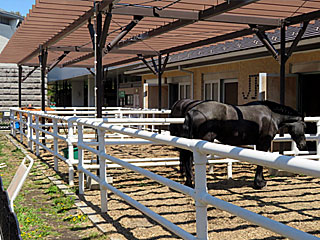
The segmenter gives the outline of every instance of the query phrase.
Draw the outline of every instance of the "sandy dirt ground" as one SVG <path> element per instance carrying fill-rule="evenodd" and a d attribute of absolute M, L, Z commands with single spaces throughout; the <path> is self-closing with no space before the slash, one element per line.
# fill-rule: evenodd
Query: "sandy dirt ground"
<path fill-rule="evenodd" d="M 268 185 L 262 190 L 253 190 L 252 185 L 255 169 L 254 165 L 243 163 L 233 163 L 233 179 L 227 179 L 227 169 L 226 164 L 215 164 L 213 173 L 207 176 L 209 194 L 213 196 L 290 226 L 320 237 L 320 180 L 308 176 L 296 175 L 288 177 L 272 176 L 265 170 L 265 174 Z M 194 235 L 196 234 L 195 205 L 192 198 L 183 194 L 173 191 L 167 187 L 128 170 L 119 168 L 108 170 L 108 175 L 113 177 L 113 186 L 130 196 L 180 227 Z M 110 239 L 180 239 L 180 238 L 132 207 L 113 193 L 108 193 L 108 214 L 101 214 L 105 221 L 104 225 Z M 258 240 L 285 239 L 277 234 L 209 205 L 208 210 L 208 219 L 209 239 L 253 239 Z M 163 146 L 118 146 L 107 147 L 107 154 L 120 158 L 159 157 L 177 156 L 177 153 L 173 147 Z M 147 169 L 157 174 L 182 183 L 177 165 L 173 167 L 151 167 Z M 84 199 L 88 205 L 99 211 L 100 207 L 100 192 L 86 189 Z M 47 162 L 53 172 L 53 160 L 49 153 L 41 152 L 42 159 Z M 59 175 L 64 178 L 67 184 L 67 169 L 65 163 L 61 162 Z M 88 154 L 87 158 L 92 157 Z"/>

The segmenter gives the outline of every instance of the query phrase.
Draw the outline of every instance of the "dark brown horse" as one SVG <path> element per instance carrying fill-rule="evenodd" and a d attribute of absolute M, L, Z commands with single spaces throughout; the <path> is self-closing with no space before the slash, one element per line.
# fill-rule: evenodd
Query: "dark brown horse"
<path fill-rule="evenodd" d="M 289 107 L 268 101 L 258 101 L 239 106 L 230 105 L 212 101 L 204 101 L 197 104 L 186 112 L 181 137 L 201 139 L 209 141 L 213 141 L 216 139 L 222 143 L 230 145 L 256 145 L 257 150 L 267 151 L 270 147 L 272 141 L 279 129 L 286 127 L 293 140 L 297 143 L 297 147 L 301 150 L 306 149 L 306 141 L 304 133 L 305 124 L 301 115 L 296 111 Z M 192 153 L 188 151 L 188 153 L 183 155 L 180 161 L 186 167 L 182 167 L 186 175 L 186 186 L 193 186 L 191 166 L 192 166 Z M 256 172 L 254 182 L 254 188 L 259 189 L 263 188 L 266 184 L 263 174 L 263 166 L 258 166 Z"/>

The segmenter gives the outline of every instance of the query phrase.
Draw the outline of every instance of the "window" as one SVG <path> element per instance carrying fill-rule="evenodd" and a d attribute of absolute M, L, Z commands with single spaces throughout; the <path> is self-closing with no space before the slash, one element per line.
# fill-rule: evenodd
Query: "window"
<path fill-rule="evenodd" d="M 209 100 L 220 101 L 220 81 L 218 80 L 209 80 L 204 82 L 204 100 Z"/>
<path fill-rule="evenodd" d="M 219 101 L 225 103 L 237 105 L 238 101 L 238 83 L 237 79 L 227 79 L 225 80 L 208 80 L 204 81 L 204 86 L 203 99 L 206 100 L 210 100 Z"/>
<path fill-rule="evenodd" d="M 10 25 L 10 22 L 8 18 L 2 17 L 0 15 L 0 24 L 3 24 Z"/>
<path fill-rule="evenodd" d="M 179 83 L 179 99 L 180 99 L 190 98 L 191 94 L 190 96 L 191 92 L 191 87 L 189 83 Z"/>
<path fill-rule="evenodd" d="M 128 105 L 132 106 L 133 105 L 133 101 L 134 99 L 133 94 L 127 94 L 129 95 L 125 95 L 125 104 Z"/>

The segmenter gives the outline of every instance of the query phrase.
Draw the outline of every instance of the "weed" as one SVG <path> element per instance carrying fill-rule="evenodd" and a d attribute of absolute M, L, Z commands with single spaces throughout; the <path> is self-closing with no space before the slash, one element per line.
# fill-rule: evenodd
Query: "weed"
<path fill-rule="evenodd" d="M 52 184 L 53 185 L 48 186 L 50 187 L 44 191 L 45 194 L 49 194 L 50 196 L 55 194 L 59 193 L 60 190 L 59 190 L 57 186 Z"/>
<path fill-rule="evenodd" d="M 57 210 L 57 213 L 65 212 L 65 211 L 69 210 L 73 207 L 74 203 L 74 201 L 73 197 L 68 197 L 62 196 L 53 200 L 54 206 Z"/>
<path fill-rule="evenodd" d="M 51 234 L 52 230 L 52 227 L 48 226 L 45 221 L 44 219 L 40 218 L 37 209 L 34 208 L 29 206 L 28 207 L 20 205 L 19 203 L 25 200 L 24 199 L 23 197 L 18 197 L 17 202 L 15 206 L 15 209 L 21 230 L 21 235 L 23 239 L 42 239 L 46 236 Z"/>
<path fill-rule="evenodd" d="M 86 217 L 88 216 L 81 214 L 77 214 L 79 215 L 70 215 L 64 218 L 63 221 L 67 221 L 72 223 L 73 224 L 77 224 L 82 222 L 86 222 L 88 218 Z"/>

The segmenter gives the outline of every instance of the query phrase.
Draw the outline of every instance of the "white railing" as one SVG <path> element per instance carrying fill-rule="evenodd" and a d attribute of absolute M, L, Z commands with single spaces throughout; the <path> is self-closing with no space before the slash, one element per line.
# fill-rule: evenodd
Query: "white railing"
<path fill-rule="evenodd" d="M 27 144 L 30 149 L 33 150 L 35 146 L 36 155 L 39 155 L 40 148 L 51 153 L 54 157 L 54 169 L 58 172 L 60 159 L 68 165 L 69 184 L 74 185 L 74 166 L 78 165 L 78 160 L 74 159 L 74 145 L 78 140 L 77 135 L 74 134 L 76 128 L 73 121 L 74 117 L 65 117 L 54 115 L 49 115 L 42 112 L 28 111 L 20 110 L 15 108 L 11 110 L 11 118 L 12 124 L 11 133 L 14 137 L 18 132 L 22 143 L 24 136 L 27 140 Z M 154 126 L 168 125 L 171 123 L 182 123 L 184 119 L 166 118 L 128 118 L 111 118 L 95 119 L 94 121 L 104 122 L 109 124 L 113 124 L 117 123 L 118 125 L 134 127 L 140 129 L 148 129 L 154 131 L 158 131 Z M 134 139 L 122 134 L 108 133 L 106 136 L 106 145 L 131 144 L 139 145 L 154 144 L 150 141 L 146 141 L 141 139 Z M 165 158 L 127 159 L 127 161 L 139 166 L 154 166 L 175 165 L 179 165 L 179 158 Z M 86 133 L 83 137 L 88 145 L 94 146 L 98 145 L 96 134 Z M 68 156 L 67 158 L 60 154 L 61 150 L 58 145 L 58 140 L 61 140 L 66 143 Z M 94 169 L 98 169 L 100 166 L 94 165 L 97 161 L 92 158 L 91 160 L 86 160 L 85 163 L 92 164 L 87 168 Z M 42 124 L 40 119 L 50 119 L 49 123 Z M 53 145 L 46 146 L 46 140 L 53 140 Z M 61 134 L 61 128 L 66 128 L 68 129 L 65 134 Z M 119 167 L 119 165 L 114 164 L 110 164 L 108 168 Z M 26 120 L 22 117 L 17 118 L 16 115 L 22 116 L 23 114 L 27 116 Z M 48 131 L 48 126 L 54 130 L 52 131 Z M 167 135 L 169 131 L 161 131 Z M 18 122 L 19 127 L 15 127 Z"/>
<path fill-rule="evenodd" d="M 137 117 L 141 118 L 146 117 L 154 117 L 157 115 L 166 115 L 170 114 L 170 110 L 142 109 L 128 108 L 114 107 L 105 107 L 103 108 L 102 109 L 102 116 L 105 117 L 111 117 L 124 118 Z M 57 107 L 50 111 L 46 111 L 46 112 L 54 115 L 65 116 L 73 116 L 82 117 L 82 116 L 95 118 L 96 111 L 95 108 L 91 107 Z"/>
<path fill-rule="evenodd" d="M 207 192 L 206 173 L 207 155 L 217 155 L 226 158 L 233 159 L 254 164 L 320 178 L 320 162 L 298 157 L 283 156 L 276 153 L 269 153 L 225 145 L 207 142 L 200 140 L 193 140 L 160 134 L 153 132 L 119 126 L 114 123 L 98 121 L 94 119 L 85 118 L 65 117 L 54 116 L 41 113 L 33 113 L 29 112 L 27 126 L 28 133 L 24 134 L 21 126 L 19 130 L 20 134 L 27 137 L 29 147 L 33 150 L 33 144 L 36 144 L 36 152 L 38 155 L 40 146 L 53 154 L 57 154 L 57 142 L 59 138 L 68 141 L 69 147 L 73 148 L 73 144 L 78 147 L 79 160 L 77 162 L 77 168 L 79 172 L 79 193 L 84 195 L 84 175 L 89 176 L 100 184 L 101 209 L 104 213 L 108 210 L 107 205 L 108 201 L 107 194 L 107 190 L 111 191 L 148 216 L 171 231 L 184 239 L 208 239 L 207 207 L 210 205 L 230 213 L 286 237 L 293 239 L 319 239 L 319 238 L 280 223 L 219 199 L 212 196 Z M 113 186 L 107 182 L 107 171 L 109 163 L 129 169 L 187 195 L 191 196 L 195 200 L 196 212 L 196 237 L 159 215 Z M 112 132 L 128 136 L 141 142 L 168 145 L 189 150 L 193 152 L 195 169 L 195 190 L 146 170 L 128 162 L 106 154 L 105 147 L 108 141 L 106 139 L 106 132 Z M 84 149 L 99 157 L 99 166 L 100 172 L 99 177 L 89 170 L 92 162 L 84 159 Z M 41 142 L 40 133 L 44 133 L 53 137 L 54 141 L 54 150 L 49 149 Z M 53 133 L 47 131 L 44 127 L 39 124 L 40 117 L 50 118 L 53 122 Z M 89 141 L 86 138 L 85 128 L 95 129 L 97 133 L 98 140 Z M 69 132 L 68 137 L 63 137 L 58 134 L 59 120 L 61 125 L 68 124 Z M 74 127 L 76 127 L 78 136 L 76 139 L 73 133 Z M 163 123 L 170 123 L 170 119 L 166 119 Z M 20 126 L 26 125 L 19 119 Z M 35 115 L 35 127 L 32 119 Z M 98 145 L 98 150 L 91 146 Z M 36 133 L 34 139 L 32 128 Z M 130 140 L 123 139 L 123 143 Z M 54 155 L 56 162 L 58 155 Z M 13 124 L 17 121 L 14 117 Z M 13 135 L 17 131 L 13 130 Z"/>

